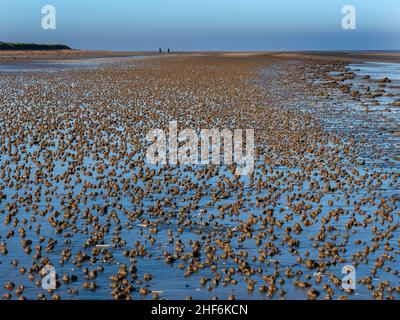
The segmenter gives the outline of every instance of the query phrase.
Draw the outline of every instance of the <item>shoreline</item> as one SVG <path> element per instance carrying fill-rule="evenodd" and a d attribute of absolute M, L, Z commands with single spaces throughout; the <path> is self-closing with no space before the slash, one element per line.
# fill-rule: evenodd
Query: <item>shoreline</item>
<path fill-rule="evenodd" d="M 32 51 L 28 50 L 20 51 L 0 51 L 0 64 L 4 62 L 5 63 L 19 62 L 40 61 L 65 60 L 71 60 L 105 58 L 121 58 L 128 57 L 134 55 L 142 56 L 151 55 L 156 55 L 160 53 L 156 52 L 131 52 L 109 51 L 99 51 L 77 50 L 63 50 L 41 51 Z"/>
<path fill-rule="evenodd" d="M 269 51 L 261 52 L 257 51 L 241 52 L 192 51 L 194 52 L 178 51 L 176 52 L 166 53 L 164 52 L 160 54 L 165 57 L 178 55 L 187 56 L 206 56 L 230 58 L 239 58 L 260 56 L 261 57 L 275 57 L 283 59 L 332 59 L 350 61 L 392 62 L 395 63 L 400 63 L 400 52 L 353 51 L 295 51 L 289 52 Z M 51 50 L 47 51 L 39 50 L 8 50 L 0 51 L 0 63 L 36 61 L 59 60 L 71 60 L 105 58 L 122 58 L 129 57 L 133 55 L 139 56 L 160 55 L 159 51 L 118 51 L 96 50 Z"/>
<path fill-rule="evenodd" d="M 349 68 L 350 59 L 332 59 L 319 56 L 286 58 L 271 54 L 238 53 L 204 54 L 172 54 L 138 63 L 133 59 L 123 59 L 113 67 L 77 68 L 68 72 L 28 72 L 2 74 L 0 106 L 3 125 L 0 129 L 1 180 L 0 233 L 3 271 L 0 278 L 4 299 L 160 299 L 173 300 L 196 299 L 302 299 L 349 299 L 398 298 L 400 293 L 397 259 L 400 252 L 392 250 L 395 261 L 385 260 L 387 251 L 397 247 L 398 215 L 400 173 L 398 162 L 388 161 L 379 149 L 384 141 L 391 148 L 387 128 L 395 107 L 388 113 L 388 100 L 399 98 L 400 80 L 369 77 Z M 145 133 L 155 128 L 165 129 L 171 119 L 176 119 L 180 128 L 254 128 L 256 141 L 255 168 L 252 176 L 233 176 L 234 166 L 154 165 L 147 162 Z M 340 286 L 342 266 L 356 263 L 358 280 L 362 281 L 355 291 L 343 291 Z M 47 263 L 51 264 L 59 278 L 59 287 L 50 293 L 41 287 L 41 268 Z"/>

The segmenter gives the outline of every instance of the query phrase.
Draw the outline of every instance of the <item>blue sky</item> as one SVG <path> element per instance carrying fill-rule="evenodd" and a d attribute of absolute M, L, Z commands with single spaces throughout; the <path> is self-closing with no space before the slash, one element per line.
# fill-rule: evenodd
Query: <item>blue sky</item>
<path fill-rule="evenodd" d="M 0 0 L 0 41 L 51 43 L 65 43 L 74 48 L 86 49 L 135 50 L 156 50 L 160 47 L 176 50 L 282 50 L 340 50 L 344 49 L 363 50 L 400 50 L 400 0 L 224 0 L 25 0 Z M 57 30 L 43 30 L 41 26 L 42 15 L 41 10 L 45 4 L 54 5 L 57 11 Z M 344 30 L 341 26 L 342 15 L 341 7 L 348 4 L 353 5 L 357 11 L 357 30 Z"/>

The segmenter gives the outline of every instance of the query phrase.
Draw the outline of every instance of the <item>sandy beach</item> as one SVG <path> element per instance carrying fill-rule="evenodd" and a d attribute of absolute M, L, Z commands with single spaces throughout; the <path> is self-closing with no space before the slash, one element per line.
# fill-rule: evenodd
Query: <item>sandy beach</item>
<path fill-rule="evenodd" d="M 44 61 L 53 60 L 65 60 L 88 59 L 102 58 L 123 57 L 128 57 L 134 55 L 154 55 L 159 54 L 154 52 L 131 52 L 127 51 L 123 52 L 115 51 L 104 51 L 82 50 L 67 50 L 33 51 L 29 50 L 19 51 L 10 51 L 4 50 L 0 52 L 0 63 L 9 62 L 29 61 L 46 60 Z"/>
<path fill-rule="evenodd" d="M 400 299 L 399 275 L 400 171 L 400 53 L 374 52 L 287 52 L 173 53 L 69 51 L 0 52 L 0 270 L 1 295 L 4 299 L 268 299 Z M 250 129 L 255 133 L 256 153 L 254 173 L 247 176 L 235 175 L 235 165 L 153 165 L 146 162 L 146 133 L 154 128 L 167 129 L 170 121 L 177 121 L 179 128 Z M 350 264 L 357 269 L 357 289 L 344 289 L 342 269 Z M 43 267 L 53 265 L 57 275 L 57 288 L 43 289 Z"/>

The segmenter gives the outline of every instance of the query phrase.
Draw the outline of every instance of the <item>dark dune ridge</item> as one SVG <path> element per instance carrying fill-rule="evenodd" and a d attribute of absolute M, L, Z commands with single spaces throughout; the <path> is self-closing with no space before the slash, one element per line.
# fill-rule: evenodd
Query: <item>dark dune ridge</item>
<path fill-rule="evenodd" d="M 0 42 L 0 50 L 71 50 L 71 48 L 66 45 L 60 44 L 45 44 L 25 43 L 14 43 Z"/>

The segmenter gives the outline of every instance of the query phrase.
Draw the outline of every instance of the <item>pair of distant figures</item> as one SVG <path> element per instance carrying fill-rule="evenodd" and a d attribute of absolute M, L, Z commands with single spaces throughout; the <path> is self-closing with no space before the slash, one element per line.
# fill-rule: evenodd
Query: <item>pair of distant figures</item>
<path fill-rule="evenodd" d="M 162 48 L 159 48 L 159 53 L 162 53 Z M 167 52 L 168 53 L 170 53 L 170 49 L 168 47 Z"/>

